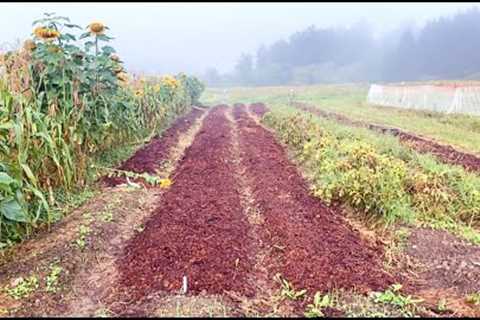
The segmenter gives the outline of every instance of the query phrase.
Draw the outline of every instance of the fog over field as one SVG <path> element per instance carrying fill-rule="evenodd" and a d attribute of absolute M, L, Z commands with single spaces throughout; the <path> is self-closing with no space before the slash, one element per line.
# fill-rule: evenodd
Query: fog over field
<path fill-rule="evenodd" d="M 368 3 L 364 4 L 348 3 L 277 3 L 197 3 L 119 3 L 101 4 L 71 3 L 67 4 L 43 3 L 24 4 L 18 3 L 1 3 L 0 8 L 0 41 L 4 50 L 17 39 L 26 39 L 31 33 L 31 21 L 41 16 L 43 12 L 54 12 L 68 17 L 75 23 L 85 26 L 93 20 L 99 20 L 111 27 L 111 35 L 118 37 L 112 42 L 124 60 L 129 71 L 151 73 L 176 73 L 181 71 L 199 74 L 210 83 L 215 81 L 245 84 L 275 84 L 301 82 L 343 81 L 386 78 L 377 70 L 382 59 L 373 54 L 393 56 L 383 51 L 397 45 L 398 39 L 410 40 L 404 33 L 407 29 L 415 38 L 426 24 L 440 17 L 450 18 L 473 7 L 479 7 L 477 3 L 391 3 Z M 242 79 L 235 68 L 242 59 L 242 52 L 251 56 L 253 70 L 258 59 L 258 50 L 263 45 L 269 47 L 281 40 L 288 40 L 294 33 L 306 31 L 311 26 L 315 26 L 316 30 L 338 30 L 340 41 L 346 50 L 364 52 L 363 56 L 346 56 L 338 61 L 329 57 L 309 59 L 300 64 L 296 51 L 311 53 L 319 57 L 330 49 L 328 43 L 323 43 L 322 38 L 314 35 L 307 42 L 316 44 L 316 48 L 292 46 L 289 50 L 295 54 L 286 62 L 271 56 L 262 70 L 261 66 L 249 76 L 257 79 Z M 318 73 L 329 74 L 335 71 L 340 73 L 340 78 L 316 79 Z M 286 79 L 279 79 L 275 70 L 287 71 L 291 75 Z M 352 43 L 351 37 L 367 48 L 346 48 Z M 433 77 L 446 72 L 424 71 L 421 76 Z M 462 32 L 454 34 L 457 39 L 468 36 Z M 219 79 L 210 79 L 213 73 L 218 72 Z M 474 73 L 478 70 L 464 69 L 465 73 Z M 399 78 L 410 78 L 411 74 L 405 74 Z M 277 50 L 272 55 L 282 54 Z M 393 67 L 388 73 L 395 73 Z M 339 50 L 333 49 L 338 56 Z"/>

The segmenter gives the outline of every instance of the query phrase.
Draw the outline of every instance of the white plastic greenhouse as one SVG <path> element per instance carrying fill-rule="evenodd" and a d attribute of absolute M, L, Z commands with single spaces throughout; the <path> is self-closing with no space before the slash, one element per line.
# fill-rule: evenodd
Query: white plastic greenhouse
<path fill-rule="evenodd" d="M 480 86 L 436 85 L 382 85 L 372 84 L 368 93 L 367 102 L 375 105 L 424 110 L 449 113 L 460 113 L 476 115 L 480 115 Z"/>

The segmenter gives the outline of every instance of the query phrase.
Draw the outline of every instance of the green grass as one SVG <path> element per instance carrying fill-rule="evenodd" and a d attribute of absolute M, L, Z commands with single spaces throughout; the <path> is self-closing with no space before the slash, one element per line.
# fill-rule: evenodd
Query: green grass
<path fill-rule="evenodd" d="M 233 88 L 227 88 L 227 103 L 240 102 L 246 103 L 257 102 L 263 102 L 270 104 L 287 103 L 289 98 L 290 90 L 294 90 L 294 100 L 312 104 L 324 110 L 339 113 L 354 119 L 398 127 L 429 137 L 441 142 L 452 145 L 460 149 L 480 154 L 480 117 L 464 115 L 449 115 L 431 112 L 407 110 L 396 108 L 371 106 L 366 103 L 368 85 L 315 85 L 313 86 L 293 86 L 246 88 L 239 87 Z M 205 93 L 204 98 L 212 104 L 223 98 L 223 89 L 211 88 Z"/>

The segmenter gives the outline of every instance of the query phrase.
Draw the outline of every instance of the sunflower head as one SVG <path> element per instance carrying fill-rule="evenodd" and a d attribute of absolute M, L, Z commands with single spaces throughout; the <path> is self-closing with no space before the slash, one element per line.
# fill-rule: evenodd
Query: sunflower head
<path fill-rule="evenodd" d="M 167 75 L 163 77 L 161 83 L 162 81 L 162 84 L 169 87 L 173 89 L 177 88 L 179 84 L 177 79 L 170 75 Z"/>
<path fill-rule="evenodd" d="M 143 91 L 139 89 L 135 91 L 135 96 L 138 97 L 142 97 L 143 95 Z"/>
<path fill-rule="evenodd" d="M 106 27 L 105 26 L 103 23 L 97 21 L 90 23 L 88 26 L 89 31 L 93 34 L 96 35 L 100 35 L 104 33 Z"/>
<path fill-rule="evenodd" d="M 46 28 L 42 26 L 38 26 L 40 27 L 36 27 L 33 31 L 33 33 L 36 37 L 41 38 L 41 36 Z"/>
<path fill-rule="evenodd" d="M 42 26 L 34 29 L 34 32 L 33 32 L 35 36 L 45 41 L 49 41 L 57 38 L 61 35 L 60 34 L 57 30 L 51 29 Z"/>

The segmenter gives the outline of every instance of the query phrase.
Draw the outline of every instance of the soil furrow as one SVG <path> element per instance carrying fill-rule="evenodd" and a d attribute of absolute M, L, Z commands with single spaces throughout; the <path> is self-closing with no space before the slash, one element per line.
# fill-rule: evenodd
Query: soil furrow
<path fill-rule="evenodd" d="M 402 130 L 398 128 L 389 127 L 381 125 L 368 123 L 363 121 L 353 120 L 343 115 L 331 112 L 327 112 L 307 104 L 298 102 L 293 105 L 299 109 L 326 118 L 335 120 L 343 124 L 355 127 L 363 127 L 385 134 L 390 134 L 399 137 L 400 141 L 420 153 L 429 153 L 433 155 L 443 162 L 448 164 L 459 165 L 470 171 L 480 172 L 480 157 L 476 155 L 457 150 L 451 146 L 442 144 Z"/>
<path fill-rule="evenodd" d="M 307 185 L 294 166 L 289 162 L 285 152 L 270 132 L 255 123 L 247 114 L 244 106 L 235 106 L 234 116 L 238 123 L 240 144 L 242 151 L 242 161 L 250 178 L 253 195 L 265 221 L 261 236 L 264 242 L 274 244 L 273 249 L 265 260 L 266 265 L 272 276 L 278 273 L 294 285 L 297 290 L 307 289 L 310 296 L 317 291 L 325 292 L 337 288 L 357 289 L 363 292 L 384 289 L 393 281 L 392 277 L 382 270 L 382 250 L 362 241 L 359 234 L 351 229 L 338 212 L 332 210 L 310 194 Z"/>
<path fill-rule="evenodd" d="M 225 116 L 225 107 L 218 106 L 208 114 L 198 135 L 186 152 L 178 167 L 171 188 L 163 194 L 163 198 L 155 212 L 146 223 L 143 231 L 129 241 L 123 255 L 117 262 L 121 275 L 117 285 L 124 301 L 118 305 L 117 312 L 124 313 L 126 307 L 143 299 L 151 293 L 162 291 L 178 294 L 182 288 L 184 275 L 187 281 L 188 294 L 221 294 L 225 291 L 233 291 L 245 296 L 251 296 L 253 291 L 246 282 L 247 274 L 251 270 L 253 262 L 249 255 L 252 250 L 252 240 L 249 236 L 249 223 L 242 211 L 240 198 L 235 183 L 231 129 Z"/>
<path fill-rule="evenodd" d="M 238 296 L 232 297 L 240 303 L 238 307 L 245 316 L 255 316 L 274 313 L 278 306 L 278 302 L 275 298 L 275 289 L 270 275 L 263 262 L 271 247 L 271 243 L 264 243 L 260 235 L 264 222 L 263 216 L 258 207 L 253 197 L 251 188 L 252 182 L 246 174 L 246 169 L 243 165 L 242 159 L 243 155 L 240 148 L 238 133 L 238 127 L 232 113 L 232 108 L 230 108 L 227 117 L 232 128 L 232 149 L 235 159 L 235 175 L 241 199 L 241 205 L 250 225 L 250 236 L 255 240 L 252 244 L 253 248 L 251 255 L 255 259 L 255 263 L 249 275 L 248 280 L 255 289 L 255 296 L 248 298 Z"/>
<path fill-rule="evenodd" d="M 119 170 L 135 172 L 136 173 L 144 173 L 155 174 L 157 169 L 167 160 L 171 150 L 178 142 L 179 136 L 189 130 L 198 118 L 199 119 L 205 111 L 194 107 L 188 114 L 179 118 L 167 129 L 160 135 L 155 137 L 141 149 L 137 150 L 135 154 L 118 167 Z M 120 184 L 126 183 L 126 178 L 122 177 L 104 177 L 102 180 L 109 186 L 116 186 Z"/>

